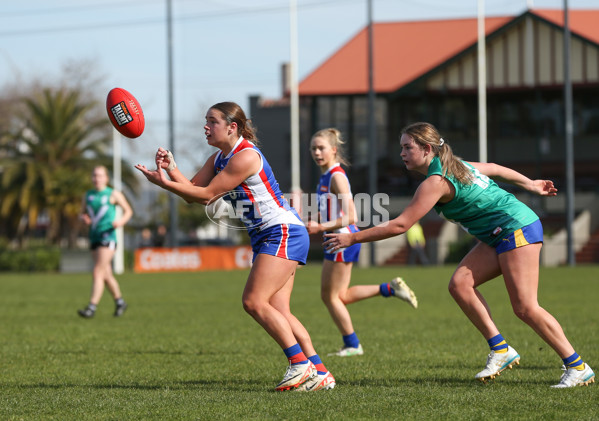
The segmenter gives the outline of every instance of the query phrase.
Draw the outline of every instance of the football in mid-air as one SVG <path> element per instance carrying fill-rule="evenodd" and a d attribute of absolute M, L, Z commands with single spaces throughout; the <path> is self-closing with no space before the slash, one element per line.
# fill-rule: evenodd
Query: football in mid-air
<path fill-rule="evenodd" d="M 109 118 L 114 127 L 123 135 L 129 138 L 137 138 L 143 133 L 145 126 L 145 121 L 142 109 L 138 101 L 131 93 L 124 89 L 120 88 L 113 88 L 108 94 L 106 103 L 106 107 Z"/>

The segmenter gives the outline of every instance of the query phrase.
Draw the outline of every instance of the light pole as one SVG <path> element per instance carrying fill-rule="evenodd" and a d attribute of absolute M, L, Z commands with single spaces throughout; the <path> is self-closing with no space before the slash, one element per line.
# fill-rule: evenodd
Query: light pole
<path fill-rule="evenodd" d="M 479 127 L 479 162 L 487 162 L 487 125 L 486 74 L 486 50 L 484 4 L 484 0 L 478 0 L 478 17 L 477 21 L 478 37 L 477 47 L 478 55 L 478 105 Z"/>
<path fill-rule="evenodd" d="M 378 180 L 376 131 L 375 118 L 375 95 L 374 86 L 373 63 L 373 33 L 372 10 L 372 0 L 368 0 L 368 90 L 368 118 L 369 140 L 369 192 L 371 200 L 377 192 L 377 178 Z M 376 249 L 375 242 L 370 242 L 370 265 L 376 266 Z M 371 215 L 374 211 L 373 203 L 371 204 Z"/>
<path fill-rule="evenodd" d="M 113 185 L 115 190 L 122 191 L 122 163 L 121 159 L 122 153 L 122 137 L 118 131 L 113 127 Z M 121 226 L 115 230 L 117 239 L 116 240 L 116 248 L 113 263 L 113 269 L 115 274 L 122 274 L 124 271 L 124 227 Z M 117 206 L 115 211 L 117 220 L 122 214 L 121 206 Z"/>
<path fill-rule="evenodd" d="M 168 89 L 168 127 L 169 149 L 175 155 L 174 125 L 173 96 L 173 61 L 172 52 L 173 48 L 172 33 L 172 0 L 167 0 L 167 67 Z M 170 230 L 169 235 L 171 247 L 177 247 L 178 243 L 177 235 L 178 225 L 177 199 L 174 194 L 169 194 L 169 212 Z"/>
<path fill-rule="evenodd" d="M 570 74 L 570 37 L 568 5 L 568 0 L 564 0 L 564 86 L 565 122 L 566 169 L 566 196 L 567 202 L 566 206 L 567 220 L 567 258 L 569 266 L 576 266 L 573 242 L 574 198 L 574 171 L 573 126 L 572 86 Z"/>
<path fill-rule="evenodd" d="M 290 77 L 290 103 L 291 125 L 291 190 L 292 194 L 297 194 L 300 190 L 300 180 L 299 125 L 299 99 L 297 75 L 298 49 L 297 42 L 297 0 L 290 0 Z"/>

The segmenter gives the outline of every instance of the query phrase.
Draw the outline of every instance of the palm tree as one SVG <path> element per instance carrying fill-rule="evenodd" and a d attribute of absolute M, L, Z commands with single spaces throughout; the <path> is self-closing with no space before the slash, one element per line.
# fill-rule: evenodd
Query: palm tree
<path fill-rule="evenodd" d="M 90 186 L 90 175 L 94 166 L 112 163 L 112 159 L 107 153 L 111 140 L 108 119 L 98 115 L 98 103 L 94 101 L 82 101 L 80 90 L 64 88 L 60 89 L 44 89 L 38 96 L 24 99 L 26 113 L 19 118 L 22 127 L 12 135 L 8 144 L 13 146 L 0 160 L 3 170 L 1 174 L 0 193 L 2 200 L 0 207 L 0 218 L 26 217 L 29 229 L 34 228 L 41 214 L 47 215 L 49 222 L 46 238 L 53 245 L 69 234 L 70 246 L 76 237 L 77 216 L 80 210 L 82 196 Z M 129 165 L 125 165 L 123 177 L 126 184 L 130 185 L 136 182 Z M 16 234 L 22 237 L 27 226 L 22 225 L 22 231 Z"/>

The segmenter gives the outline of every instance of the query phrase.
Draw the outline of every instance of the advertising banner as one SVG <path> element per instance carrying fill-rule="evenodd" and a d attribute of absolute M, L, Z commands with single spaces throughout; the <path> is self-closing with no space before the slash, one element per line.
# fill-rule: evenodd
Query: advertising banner
<path fill-rule="evenodd" d="M 229 247 L 211 246 L 205 247 L 147 248 L 140 248 L 135 250 L 134 263 L 134 272 L 140 273 L 194 271 L 246 269 L 251 267 L 252 255 L 251 247 L 247 246 L 233 246 Z"/>

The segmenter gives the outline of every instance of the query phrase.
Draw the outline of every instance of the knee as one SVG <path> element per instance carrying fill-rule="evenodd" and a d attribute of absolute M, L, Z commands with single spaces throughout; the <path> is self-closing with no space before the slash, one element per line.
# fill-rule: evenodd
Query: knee
<path fill-rule="evenodd" d="M 451 296 L 455 299 L 457 299 L 467 293 L 467 291 L 472 289 L 464 280 L 455 276 L 451 278 L 448 286 L 448 290 Z"/>
<path fill-rule="evenodd" d="M 329 305 L 332 303 L 334 298 L 333 295 L 330 290 L 326 289 L 321 289 L 321 293 L 320 296 L 323 303 L 328 306 Z"/>
<path fill-rule="evenodd" d="M 461 275 L 454 274 L 451 279 L 449 283 L 448 288 L 449 292 L 453 298 L 458 303 L 471 300 L 474 294 L 476 296 L 475 281 L 471 276 L 467 275 Z"/>
<path fill-rule="evenodd" d="M 517 304 L 513 306 L 513 310 L 515 315 L 525 323 L 529 324 L 535 320 L 540 308 L 538 305 L 533 305 Z"/>
<path fill-rule="evenodd" d="M 262 307 L 260 301 L 250 296 L 245 296 L 242 298 L 242 302 L 244 310 L 249 314 L 253 316 L 255 316 L 259 314 Z"/>
<path fill-rule="evenodd" d="M 333 293 L 329 291 L 330 292 L 322 292 L 321 294 L 321 298 L 326 307 L 329 308 L 340 305 L 340 304 L 345 305 L 346 305 L 344 298 L 345 297 L 338 293 Z"/>

